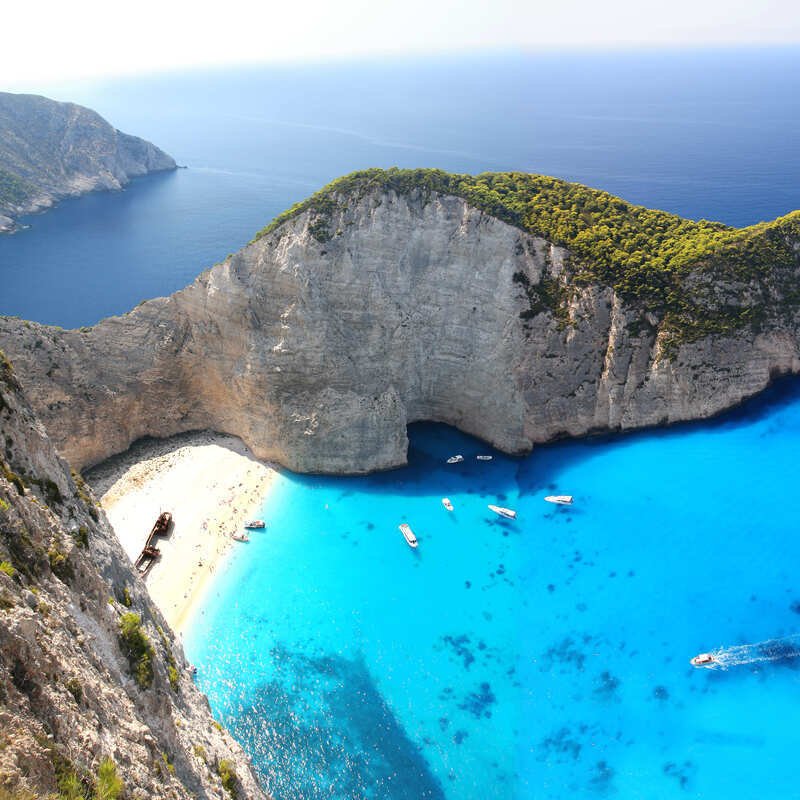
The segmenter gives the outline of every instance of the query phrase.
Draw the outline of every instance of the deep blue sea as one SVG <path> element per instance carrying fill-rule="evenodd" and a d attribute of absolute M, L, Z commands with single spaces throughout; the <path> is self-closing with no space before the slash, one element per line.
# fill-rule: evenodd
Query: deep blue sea
<path fill-rule="evenodd" d="M 715 672 L 692 669 L 687 659 L 699 651 L 800 632 L 800 512 L 796 482 L 800 432 L 800 383 L 788 382 L 721 420 L 663 431 L 542 447 L 525 459 L 474 460 L 485 446 L 441 425 L 413 426 L 408 468 L 365 478 L 318 478 L 283 474 L 261 511 L 269 527 L 235 550 L 195 618 L 185 644 L 215 713 L 242 742 L 276 800 L 520 799 L 799 798 L 796 764 L 800 741 L 800 658 L 757 663 Z M 468 172 L 514 169 L 552 174 L 609 190 L 639 204 L 744 226 L 800 207 L 800 48 L 773 50 L 488 56 L 183 74 L 51 89 L 49 94 L 93 106 L 121 129 L 152 139 L 189 169 L 137 180 L 124 193 L 91 195 L 25 221 L 31 228 L 0 240 L 0 312 L 68 326 L 84 325 L 179 287 L 241 245 L 277 213 L 338 175 L 366 166 L 428 166 Z M 406 546 L 396 525 L 409 521 L 421 541 L 416 552 Z M 518 510 L 517 522 L 503 522 L 486 509 L 491 502 Z M 574 494 L 575 506 L 557 509 L 542 499 L 551 492 Z M 462 465 L 444 464 L 457 451 L 466 455 Z M 443 495 L 453 499 L 453 514 L 440 505 Z"/>
<path fill-rule="evenodd" d="M 607 54 L 489 55 L 181 74 L 41 89 L 48 95 L 93 106 L 119 128 L 154 141 L 189 169 L 136 181 L 126 192 L 67 201 L 57 210 L 25 220 L 32 229 L 0 240 L 0 312 L 65 326 L 88 325 L 107 315 L 125 312 L 143 299 L 173 292 L 241 246 L 278 213 L 341 174 L 369 166 L 437 167 L 455 171 L 520 170 L 549 174 L 603 188 L 629 200 L 688 216 L 742 225 L 773 218 L 800 206 L 800 48 Z"/>

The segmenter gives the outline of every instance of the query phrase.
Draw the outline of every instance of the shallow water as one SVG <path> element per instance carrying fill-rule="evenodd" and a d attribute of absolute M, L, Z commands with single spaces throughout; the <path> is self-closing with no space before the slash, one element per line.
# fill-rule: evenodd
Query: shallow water
<path fill-rule="evenodd" d="M 800 591 L 792 581 L 798 554 L 795 463 L 800 434 L 800 388 L 788 385 L 722 421 L 664 432 L 543 447 L 526 459 L 473 460 L 486 447 L 447 428 L 414 427 L 409 468 L 358 480 L 282 476 L 263 512 L 270 527 L 239 548 L 209 595 L 186 644 L 215 712 L 243 742 L 276 800 L 330 798 L 580 798 L 606 794 L 627 798 L 796 796 L 798 662 L 785 660 L 712 673 L 690 669 L 687 658 L 701 650 L 790 634 L 800 627 Z M 88 196 L 27 220 L 31 229 L 0 239 L 0 312 L 73 327 L 126 310 L 147 297 L 173 291 L 244 243 L 273 216 L 339 174 L 369 166 L 428 166 L 467 172 L 515 169 L 551 174 L 596 186 L 652 207 L 744 226 L 800 207 L 800 49 L 608 53 L 517 54 L 170 75 L 46 91 L 52 96 L 89 104 L 122 129 L 150 138 L 191 168 L 136 181 L 123 193 Z M 517 523 L 502 522 L 485 509 L 490 501 L 518 509 Z M 421 540 L 417 552 L 407 548 L 396 526 L 407 519 Z M 541 500 L 549 492 L 573 493 L 574 508 L 553 508 Z M 445 466 L 444 458 L 459 450 L 469 457 L 462 465 Z M 445 494 L 456 504 L 451 515 L 440 504 Z"/>
<path fill-rule="evenodd" d="M 235 552 L 197 617 L 185 645 L 215 712 L 246 747 L 275 798 L 563 798 L 612 794 L 617 798 L 738 797 L 796 795 L 795 755 L 800 739 L 795 721 L 800 661 L 791 659 L 714 672 L 690 668 L 688 658 L 701 650 L 791 634 L 800 630 L 800 594 L 793 569 L 800 552 L 795 464 L 800 433 L 800 384 L 790 381 L 722 420 L 664 431 L 548 446 L 521 460 L 498 455 L 489 463 L 474 460 L 487 447 L 442 425 L 414 426 L 408 468 L 365 478 L 325 478 L 284 475 L 262 512 L 269 527 Z M 486 509 L 492 501 L 518 510 L 517 522 L 504 522 Z M 396 527 L 405 519 L 421 540 L 417 552 L 408 548 Z M 542 501 L 551 492 L 575 494 L 574 507 L 557 508 Z M 460 466 L 443 463 L 455 451 L 467 457 Z M 453 499 L 453 514 L 441 507 L 441 496 Z"/>

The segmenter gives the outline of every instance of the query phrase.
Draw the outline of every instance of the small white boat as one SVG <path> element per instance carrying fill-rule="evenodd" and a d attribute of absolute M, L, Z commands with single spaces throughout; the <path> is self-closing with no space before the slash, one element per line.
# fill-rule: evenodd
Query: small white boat
<path fill-rule="evenodd" d="M 516 511 L 507 508 L 501 507 L 495 505 L 489 504 L 488 508 L 495 513 L 505 518 L 512 519 L 516 519 Z"/>
<path fill-rule="evenodd" d="M 231 538 L 236 541 L 243 542 L 250 542 L 249 536 L 245 533 L 239 532 L 235 532 L 231 534 Z"/>
<path fill-rule="evenodd" d="M 573 502 L 573 496 L 569 495 L 555 495 L 553 496 L 545 496 L 545 501 L 556 504 L 565 505 L 571 505 Z"/>
<path fill-rule="evenodd" d="M 399 528 L 403 535 L 406 541 L 410 547 L 415 548 L 418 546 L 418 541 L 416 537 L 408 524 L 404 523 L 399 525 Z"/>
<path fill-rule="evenodd" d="M 248 529 L 261 529 L 265 528 L 265 521 L 259 519 L 247 521 L 243 526 Z"/>
<path fill-rule="evenodd" d="M 462 462 L 464 459 L 463 455 L 458 454 L 458 455 L 451 456 L 451 457 L 447 459 L 447 463 L 449 464 L 453 464 Z"/>
<path fill-rule="evenodd" d="M 442 498 L 442 503 L 445 509 L 449 511 L 453 511 L 454 508 L 452 503 L 449 498 L 445 497 L 446 498 Z"/>
<path fill-rule="evenodd" d="M 477 454 L 476 459 L 482 461 L 490 461 L 494 458 L 493 457 L 492 455 L 478 455 Z"/>
<path fill-rule="evenodd" d="M 711 653 L 701 653 L 689 660 L 692 666 L 697 667 L 713 668 L 719 665 L 719 663 Z"/>

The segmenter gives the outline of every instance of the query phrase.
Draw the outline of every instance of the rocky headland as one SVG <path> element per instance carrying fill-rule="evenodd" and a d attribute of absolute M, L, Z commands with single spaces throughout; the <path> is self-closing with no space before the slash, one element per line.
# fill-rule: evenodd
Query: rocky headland
<path fill-rule="evenodd" d="M 132 178 L 152 172 L 176 169 L 175 161 L 153 144 L 115 129 L 96 112 L 76 104 L 57 102 L 41 96 L 0 92 L 0 233 L 16 230 L 18 216 L 47 209 L 60 200 L 98 190 L 119 190 Z"/>
<path fill-rule="evenodd" d="M 0 320 L 0 344 L 10 357 L 56 447 L 77 469 L 96 464 L 144 436 L 160 437 L 206 428 L 242 437 L 257 456 L 305 472 L 360 473 L 403 465 L 407 457 L 406 424 L 421 420 L 444 421 L 514 454 L 561 437 L 632 429 L 709 417 L 764 389 L 776 375 L 800 371 L 798 344 L 800 213 L 742 230 L 639 208 L 602 192 L 540 176 L 515 174 L 455 176 L 435 171 L 371 170 L 341 179 L 278 218 L 242 250 L 204 273 L 186 289 L 85 329 L 68 331 L 13 319 Z"/>
<path fill-rule="evenodd" d="M 249 245 L 170 297 L 146 301 L 128 314 L 71 332 L 13 318 L 0 318 L 0 344 L 12 361 L 0 361 L 0 790 L 15 798 L 105 796 L 156 797 L 263 797 L 243 751 L 211 718 L 207 703 L 194 686 L 181 649 L 77 470 L 102 462 L 140 439 L 208 429 L 241 437 L 256 455 L 304 472 L 360 473 L 404 464 L 408 422 L 444 421 L 514 454 L 561 437 L 630 429 L 709 417 L 760 391 L 778 375 L 800 372 L 800 213 L 741 230 L 634 207 L 605 193 L 539 176 L 509 174 L 469 177 L 430 171 L 373 170 L 342 178 L 274 220 Z"/>
<path fill-rule="evenodd" d="M 83 798 L 264 798 L 240 746 L 213 720 L 205 697 L 195 687 L 182 648 L 147 594 L 89 488 L 58 455 L 28 403 L 8 361 L 0 357 L 0 427 L 3 437 L 0 462 L 0 797 L 27 800 L 38 797 Z"/>

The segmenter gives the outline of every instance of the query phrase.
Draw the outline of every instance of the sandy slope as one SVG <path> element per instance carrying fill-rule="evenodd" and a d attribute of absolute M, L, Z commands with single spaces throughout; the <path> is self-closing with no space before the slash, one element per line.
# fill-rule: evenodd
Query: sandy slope
<path fill-rule="evenodd" d="M 230 537 L 231 532 L 243 529 L 243 523 L 257 513 L 277 473 L 273 468 L 255 459 L 245 445 L 236 437 L 200 431 L 167 439 L 138 441 L 129 451 L 94 468 L 86 476 L 96 493 L 125 551 L 133 561 L 138 556 L 157 516 L 163 510 L 172 511 L 174 522 L 169 537 L 158 541 L 162 556 L 145 579 L 151 596 L 175 631 L 181 632 L 188 622 L 192 609 L 229 548 L 238 545 Z"/>

